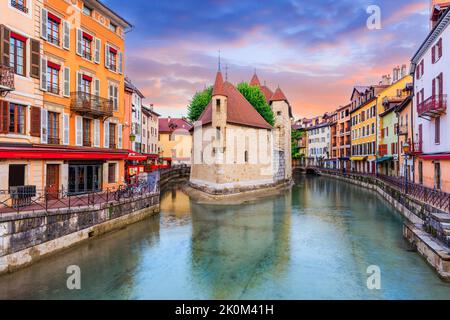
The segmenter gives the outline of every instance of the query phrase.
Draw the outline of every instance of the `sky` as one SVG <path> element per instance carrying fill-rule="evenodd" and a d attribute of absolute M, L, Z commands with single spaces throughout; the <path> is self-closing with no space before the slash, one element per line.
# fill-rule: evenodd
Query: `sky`
<path fill-rule="evenodd" d="M 187 106 L 193 94 L 213 84 L 218 67 L 218 57 L 220 49 L 223 74 L 228 65 L 228 80 L 236 84 L 243 81 L 249 82 L 256 69 L 259 79 L 274 90 L 280 85 L 292 106 L 295 118 L 316 116 L 348 103 L 354 85 L 378 84 L 383 74 L 392 74 L 392 69 L 398 65 L 407 64 L 424 39 L 429 29 L 428 18 L 429 0 L 277 0 L 184 0 L 180 1 L 154 0 L 102 0 L 135 27 L 126 36 L 126 73 L 145 95 L 147 104 L 154 104 L 155 110 L 165 116 L 181 116 L 187 114 Z M 381 29 L 370 30 L 367 26 L 367 21 L 370 16 L 366 9 L 371 5 L 377 5 L 381 10 Z"/>

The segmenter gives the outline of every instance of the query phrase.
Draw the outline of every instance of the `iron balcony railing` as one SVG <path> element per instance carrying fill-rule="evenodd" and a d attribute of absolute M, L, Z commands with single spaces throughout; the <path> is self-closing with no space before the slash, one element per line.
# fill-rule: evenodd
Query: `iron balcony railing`
<path fill-rule="evenodd" d="M 48 41 L 49 42 L 57 46 L 59 46 L 60 42 L 59 36 L 50 34 L 47 35 Z"/>
<path fill-rule="evenodd" d="M 47 88 L 47 92 L 54 94 L 59 95 L 60 91 L 59 84 L 54 84 L 48 83 Z"/>
<path fill-rule="evenodd" d="M 60 145 L 60 138 L 56 135 L 49 135 L 48 138 L 48 144 L 53 145 Z"/>
<path fill-rule="evenodd" d="M 429 98 L 421 103 L 417 107 L 418 115 L 422 118 L 429 119 L 438 117 L 446 112 L 447 108 L 447 95 L 434 95 Z"/>
<path fill-rule="evenodd" d="M 23 3 L 19 3 L 19 2 L 15 0 L 11 0 L 11 6 L 27 14 L 28 14 L 29 10 L 28 9 Z"/>
<path fill-rule="evenodd" d="M 87 93 L 81 92 L 71 92 L 71 109 L 75 112 L 82 114 L 86 114 L 91 115 L 95 117 L 103 117 L 107 118 L 113 116 L 113 105 L 112 101 L 98 96 Z"/>
<path fill-rule="evenodd" d="M 6 92 L 13 91 L 15 86 L 14 79 L 14 69 L 8 66 L 0 65 L 0 93 Z"/>

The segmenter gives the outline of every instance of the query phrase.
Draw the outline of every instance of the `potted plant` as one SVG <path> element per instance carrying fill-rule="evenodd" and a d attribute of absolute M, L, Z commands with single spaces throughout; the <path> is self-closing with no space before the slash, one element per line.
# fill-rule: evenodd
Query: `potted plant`
<path fill-rule="evenodd" d="M 136 137 L 134 134 L 131 134 L 130 137 L 130 141 L 133 142 L 135 141 Z"/>

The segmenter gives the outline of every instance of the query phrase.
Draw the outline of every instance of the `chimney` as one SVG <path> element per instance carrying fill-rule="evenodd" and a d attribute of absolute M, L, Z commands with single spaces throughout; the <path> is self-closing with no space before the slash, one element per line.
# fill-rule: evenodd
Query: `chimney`
<path fill-rule="evenodd" d="M 403 64 L 401 70 L 401 78 L 405 77 L 407 74 L 407 65 L 405 64 Z"/>

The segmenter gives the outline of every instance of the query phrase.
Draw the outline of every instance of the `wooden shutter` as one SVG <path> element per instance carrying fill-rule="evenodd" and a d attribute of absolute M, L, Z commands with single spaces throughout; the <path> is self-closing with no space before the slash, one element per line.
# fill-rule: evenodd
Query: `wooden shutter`
<path fill-rule="evenodd" d="M 9 102 L 2 100 L 0 100 L 0 133 L 8 133 L 9 127 Z"/>
<path fill-rule="evenodd" d="M 63 48 L 67 50 L 70 50 L 70 30 L 71 30 L 69 22 L 64 20 L 63 23 Z"/>
<path fill-rule="evenodd" d="M 77 91 L 80 92 L 82 91 L 82 76 L 80 72 L 77 72 Z"/>
<path fill-rule="evenodd" d="M 118 88 L 117 86 L 113 86 L 113 90 L 114 104 L 114 111 L 118 111 Z"/>
<path fill-rule="evenodd" d="M 442 57 L 442 38 L 440 38 L 438 42 L 438 58 Z"/>
<path fill-rule="evenodd" d="M 81 116 L 77 116 L 75 117 L 76 125 L 75 131 L 76 135 L 76 146 L 82 146 L 83 144 L 83 119 Z"/>
<path fill-rule="evenodd" d="M 41 111 L 41 143 L 43 144 L 47 144 L 48 142 L 48 110 L 42 108 Z"/>
<path fill-rule="evenodd" d="M 2 64 L 6 66 L 10 66 L 10 38 L 11 33 L 9 29 L 5 26 L 4 25 L 0 25 L 0 33 L 1 31 L 0 38 L 0 59 L 0 65 Z"/>
<path fill-rule="evenodd" d="M 97 148 L 100 147 L 100 120 L 96 119 L 94 121 L 94 135 L 93 146 Z"/>
<path fill-rule="evenodd" d="M 109 148 L 109 121 L 105 121 L 104 124 L 104 148 Z"/>
<path fill-rule="evenodd" d="M 124 53 L 120 52 L 118 54 L 118 70 L 119 74 L 122 74 L 123 72 L 123 54 Z"/>
<path fill-rule="evenodd" d="M 436 46 L 433 46 L 431 52 L 432 50 L 432 64 L 434 64 L 436 60 Z"/>
<path fill-rule="evenodd" d="M 31 63 L 30 76 L 36 79 L 40 79 L 40 61 L 41 57 L 40 52 L 40 42 L 34 39 L 30 39 L 31 41 Z"/>
<path fill-rule="evenodd" d="M 47 59 L 45 58 L 41 58 L 41 66 L 40 70 L 41 72 L 41 76 L 40 87 L 42 91 L 47 91 L 47 80 L 48 82 L 47 75 L 47 68 L 48 70 Z"/>
<path fill-rule="evenodd" d="M 432 82 L 432 96 L 435 97 L 436 95 L 436 79 L 433 79 Z"/>
<path fill-rule="evenodd" d="M 110 69 L 110 46 L 107 44 L 105 44 L 105 67 L 108 69 Z"/>
<path fill-rule="evenodd" d="M 70 68 L 68 67 L 64 67 L 63 72 L 63 96 L 68 97 L 70 97 Z"/>
<path fill-rule="evenodd" d="M 421 76 L 423 76 L 424 72 L 424 60 L 422 60 L 421 65 Z"/>
<path fill-rule="evenodd" d="M 76 32 L 77 34 L 76 51 L 77 55 L 81 56 L 82 54 L 82 40 L 83 34 L 82 30 L 77 28 Z"/>
<path fill-rule="evenodd" d="M 94 95 L 98 97 L 100 97 L 100 80 L 96 78 L 95 80 L 94 78 Z"/>
<path fill-rule="evenodd" d="M 63 139 L 63 145 L 69 145 L 70 124 L 70 119 L 69 114 L 65 113 L 63 113 L 63 135 L 62 133 Z"/>
<path fill-rule="evenodd" d="M 95 38 L 95 48 L 94 61 L 96 64 L 100 64 L 100 60 L 101 44 L 101 40 L 97 38 Z"/>
<path fill-rule="evenodd" d="M 48 24 L 48 10 L 47 10 L 44 8 L 42 8 L 41 13 L 41 37 L 46 40 L 48 40 L 47 28 Z"/>
<path fill-rule="evenodd" d="M 439 78 L 438 76 L 439 89 L 438 93 L 440 97 L 441 98 L 442 98 L 443 92 L 443 73 L 440 73 Z"/>
<path fill-rule="evenodd" d="M 32 106 L 30 112 L 31 117 L 30 118 L 30 135 L 34 137 L 40 137 L 41 135 L 41 108 L 39 107 Z"/>
<path fill-rule="evenodd" d="M 123 130 L 122 124 L 118 124 L 118 130 L 117 128 L 118 132 L 118 149 L 122 149 L 122 143 L 123 145 L 122 139 L 123 133 L 122 129 Z"/>
<path fill-rule="evenodd" d="M 435 142 L 436 144 L 440 144 L 440 117 L 437 117 L 435 120 Z"/>

